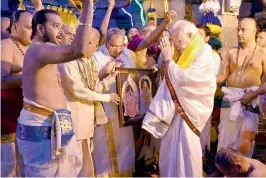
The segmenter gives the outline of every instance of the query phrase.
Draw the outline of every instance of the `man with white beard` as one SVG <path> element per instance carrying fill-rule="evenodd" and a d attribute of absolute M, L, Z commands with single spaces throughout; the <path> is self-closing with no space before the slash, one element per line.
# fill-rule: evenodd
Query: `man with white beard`
<path fill-rule="evenodd" d="M 213 59 L 211 47 L 207 44 L 199 33 L 195 25 L 187 21 L 181 20 L 174 23 L 170 30 L 171 37 L 173 45 L 167 39 L 163 39 L 161 43 L 163 61 L 167 64 L 165 78 L 162 82 L 148 110 L 143 122 L 142 128 L 148 131 L 156 138 L 162 138 L 159 163 L 160 172 L 160 176 L 165 177 L 202 177 L 202 155 L 200 139 L 200 133 L 210 117 L 213 107 L 213 100 L 216 87 L 216 83 L 215 76 L 213 72 Z M 174 48 L 181 54 L 176 64 L 173 60 Z"/>

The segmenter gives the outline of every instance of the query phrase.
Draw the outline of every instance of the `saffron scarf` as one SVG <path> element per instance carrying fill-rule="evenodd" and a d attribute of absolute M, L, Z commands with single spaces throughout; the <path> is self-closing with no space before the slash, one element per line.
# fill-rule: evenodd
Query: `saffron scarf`
<path fill-rule="evenodd" d="M 193 61 L 195 60 L 199 53 L 202 49 L 205 43 L 205 42 L 202 36 L 198 33 L 197 33 L 191 42 L 186 48 L 178 60 L 177 64 L 181 67 L 179 68 L 185 69 L 190 66 Z"/>

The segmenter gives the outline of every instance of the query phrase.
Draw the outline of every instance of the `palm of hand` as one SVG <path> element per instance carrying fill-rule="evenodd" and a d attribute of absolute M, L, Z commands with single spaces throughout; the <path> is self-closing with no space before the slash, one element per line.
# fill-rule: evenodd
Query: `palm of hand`
<path fill-rule="evenodd" d="M 171 22 L 173 20 L 177 17 L 176 13 L 172 10 L 170 11 L 168 11 L 165 16 L 165 18 L 167 22 Z"/>
<path fill-rule="evenodd" d="M 161 50 L 163 61 L 166 62 L 172 60 L 174 53 L 174 49 L 173 44 L 171 44 L 169 40 L 165 37 L 163 37 L 160 43 Z"/>

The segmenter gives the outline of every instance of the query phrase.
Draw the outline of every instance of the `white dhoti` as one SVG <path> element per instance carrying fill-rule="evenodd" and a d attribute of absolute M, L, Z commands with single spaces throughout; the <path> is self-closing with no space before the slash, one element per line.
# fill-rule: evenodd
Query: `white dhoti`
<path fill-rule="evenodd" d="M 78 160 L 76 161 L 75 165 L 78 171 L 79 170 L 81 171 L 78 173 L 78 177 L 93 177 L 95 176 L 94 172 L 94 168 L 92 156 L 93 145 L 91 139 L 84 139 L 82 140 L 78 140 L 77 143 Z"/>
<path fill-rule="evenodd" d="M 96 176 L 106 176 L 119 177 L 117 176 L 131 177 L 135 169 L 135 145 L 132 126 L 121 128 L 119 128 L 119 122 L 118 109 L 117 105 L 110 103 L 105 103 L 103 104 L 106 115 L 108 119 L 108 123 L 102 126 L 96 127 L 93 139 L 94 146 L 93 151 L 93 158 Z M 131 55 L 128 49 L 124 48 L 121 54 L 115 59 L 109 56 L 107 48 L 103 45 L 100 50 L 94 53 L 94 56 L 98 64 L 100 71 L 103 70 L 107 63 L 113 60 L 119 61 L 124 67 L 133 68 L 133 63 Z M 105 93 L 116 93 L 116 83 L 114 83 L 110 86 L 110 90 Z"/>
<path fill-rule="evenodd" d="M 245 89 L 235 88 L 222 88 L 225 94 L 222 105 L 220 117 L 220 123 L 218 129 L 219 129 L 218 144 L 217 151 L 224 147 L 227 147 L 238 150 L 241 146 L 241 145 L 247 141 L 253 142 L 254 147 L 254 142 L 255 133 L 257 132 L 259 123 L 259 108 L 257 104 L 257 100 L 254 100 L 251 105 L 242 105 L 240 101 L 239 101 L 245 93 L 244 94 Z M 250 151 L 246 156 L 252 157 L 253 147 Z M 257 87 L 252 87 L 252 90 L 256 90 Z M 250 135 L 254 135 L 254 137 L 252 136 Z"/>
<path fill-rule="evenodd" d="M 151 133 L 156 138 L 162 138 L 159 163 L 160 172 L 160 176 L 165 177 L 202 177 L 202 154 L 200 138 L 189 125 L 193 124 L 194 130 L 202 131 L 210 116 L 213 108 L 213 101 L 216 85 L 215 76 L 213 72 L 212 57 L 212 51 L 209 45 L 205 45 L 203 49 L 198 56 L 189 67 L 183 70 L 176 64 L 173 61 L 169 63 L 168 72 L 169 78 L 173 86 L 173 89 L 177 96 L 180 103 L 189 120 L 189 124 L 181 116 L 177 109 L 171 96 L 165 79 L 162 82 L 158 90 L 156 95 L 152 101 L 148 111 L 144 119 L 142 127 L 144 129 Z"/>
<path fill-rule="evenodd" d="M 1 146 L 1 177 L 15 177 L 16 175 L 16 150 L 15 143 L 13 142 L 9 143 L 2 143 Z"/>
<path fill-rule="evenodd" d="M 102 177 L 102 176 L 117 177 L 121 176 L 124 177 L 131 177 L 134 171 L 135 161 L 135 146 L 132 126 L 129 127 L 119 128 L 118 115 L 117 106 L 109 103 L 110 110 L 105 107 L 106 114 L 109 120 L 107 124 L 103 126 L 100 126 L 95 129 L 95 133 L 93 138 L 94 142 L 93 156 L 94 164 L 97 176 Z M 112 115 L 113 117 L 109 116 Z"/>
<path fill-rule="evenodd" d="M 24 166 L 25 176 L 28 177 L 76 177 L 79 170 L 75 170 L 75 163 L 77 158 L 77 145 L 75 136 L 73 134 L 72 123 L 70 113 L 70 111 L 63 109 L 52 112 L 52 116 L 45 117 L 47 109 L 29 100 L 25 99 L 23 100 L 30 105 L 27 107 L 36 107 L 39 112 L 41 113 L 31 112 L 24 106 L 19 117 L 17 125 L 17 133 L 16 133 L 19 152 L 22 158 Z M 60 156 L 56 155 L 58 153 L 56 150 L 61 152 Z M 43 114 L 43 109 L 46 109 L 45 114 Z M 55 125 L 55 129 L 53 125 Z"/>
<path fill-rule="evenodd" d="M 168 131 L 162 140 L 161 145 L 159 162 L 160 174 L 161 177 L 202 177 L 202 153 L 200 139 L 188 126 L 186 123 L 181 117 L 179 113 L 176 113 L 170 126 Z"/>

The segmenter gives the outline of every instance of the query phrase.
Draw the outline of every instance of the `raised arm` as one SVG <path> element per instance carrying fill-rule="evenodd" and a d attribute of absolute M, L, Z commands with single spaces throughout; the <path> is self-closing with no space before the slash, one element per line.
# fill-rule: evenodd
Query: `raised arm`
<path fill-rule="evenodd" d="M 15 75 L 10 75 L 11 73 L 11 69 L 13 61 L 13 51 L 11 46 L 6 40 L 2 40 L 1 43 L 1 89 L 17 88 L 22 86 L 22 79 L 21 74 Z"/>
<path fill-rule="evenodd" d="M 136 48 L 135 52 L 137 52 L 149 47 L 154 43 L 158 41 L 163 32 L 166 28 L 169 23 L 174 19 L 176 18 L 176 13 L 174 11 L 170 11 L 168 12 L 167 12 L 163 21 L 148 37 L 141 41 L 137 48 Z"/>
<path fill-rule="evenodd" d="M 228 50 L 226 55 L 224 59 L 222 61 L 222 72 L 220 74 L 216 75 L 216 82 L 219 84 L 226 82 L 230 74 L 230 62 L 231 50 Z"/>
<path fill-rule="evenodd" d="M 110 19 L 112 11 L 115 5 L 115 0 L 108 0 L 108 8 L 105 15 L 100 28 L 100 32 L 101 36 L 99 44 L 99 46 L 103 45 L 105 41 L 107 31 L 109 24 Z"/>
<path fill-rule="evenodd" d="M 52 64 L 63 63 L 78 59 L 84 57 L 88 55 L 93 55 L 87 53 L 88 50 L 91 37 L 92 26 L 93 16 L 93 0 L 84 0 L 83 10 L 81 16 L 79 27 L 77 29 L 76 34 L 73 41 L 71 45 L 56 45 L 49 43 L 44 43 L 32 48 L 31 53 L 28 55 L 33 55 L 37 59 L 39 59 L 39 62 L 43 65 Z M 35 53 L 37 49 L 38 53 Z"/>
<path fill-rule="evenodd" d="M 33 2 L 34 8 L 34 13 L 35 13 L 40 10 L 43 9 L 42 1 L 40 0 L 31 0 L 32 4 Z"/>

